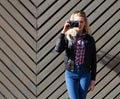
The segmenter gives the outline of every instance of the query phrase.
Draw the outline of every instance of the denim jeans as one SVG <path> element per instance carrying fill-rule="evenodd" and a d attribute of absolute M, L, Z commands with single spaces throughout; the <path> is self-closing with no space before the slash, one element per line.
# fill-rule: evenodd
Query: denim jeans
<path fill-rule="evenodd" d="M 87 94 L 88 90 L 91 80 L 91 73 L 85 73 L 84 68 L 84 63 L 83 65 L 77 66 L 75 66 L 75 68 L 74 72 L 73 72 L 66 70 L 65 73 L 66 85 L 70 99 L 86 99 Z"/>

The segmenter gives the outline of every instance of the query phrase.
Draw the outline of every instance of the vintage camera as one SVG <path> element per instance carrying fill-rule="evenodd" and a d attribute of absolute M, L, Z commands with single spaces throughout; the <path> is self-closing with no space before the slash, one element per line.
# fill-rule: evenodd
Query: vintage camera
<path fill-rule="evenodd" d="M 77 21 L 71 21 L 70 19 L 69 24 L 70 22 L 70 27 L 78 27 L 79 26 L 79 22 Z"/>

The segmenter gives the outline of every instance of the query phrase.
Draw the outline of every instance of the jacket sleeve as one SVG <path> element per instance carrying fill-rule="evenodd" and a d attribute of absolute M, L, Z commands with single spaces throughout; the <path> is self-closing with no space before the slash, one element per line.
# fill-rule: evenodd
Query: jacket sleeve
<path fill-rule="evenodd" d="M 61 33 L 57 41 L 55 46 L 55 50 L 58 52 L 61 52 L 65 50 L 66 43 L 65 42 L 65 34 L 63 34 Z"/>
<path fill-rule="evenodd" d="M 96 80 L 96 66 L 97 68 L 96 59 L 96 47 L 94 38 L 92 38 L 93 43 L 93 47 L 92 52 L 93 53 L 91 66 L 91 80 Z"/>

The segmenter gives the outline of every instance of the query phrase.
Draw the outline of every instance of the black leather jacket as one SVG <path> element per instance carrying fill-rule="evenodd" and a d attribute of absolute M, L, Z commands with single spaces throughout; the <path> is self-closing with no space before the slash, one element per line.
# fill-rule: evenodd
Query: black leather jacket
<path fill-rule="evenodd" d="M 93 37 L 86 33 L 82 35 L 82 39 L 84 40 L 85 44 L 85 56 L 84 60 L 85 66 L 85 71 L 86 73 L 91 72 L 91 80 L 95 80 L 96 76 L 96 49 L 95 42 Z M 74 72 L 74 60 L 75 56 L 74 49 L 74 42 L 69 42 L 66 37 L 65 34 L 63 34 L 61 33 L 58 39 L 56 44 L 55 49 L 57 52 L 61 52 L 65 50 L 65 57 L 64 62 L 65 60 L 65 65 L 66 69 L 71 71 L 73 70 Z"/>

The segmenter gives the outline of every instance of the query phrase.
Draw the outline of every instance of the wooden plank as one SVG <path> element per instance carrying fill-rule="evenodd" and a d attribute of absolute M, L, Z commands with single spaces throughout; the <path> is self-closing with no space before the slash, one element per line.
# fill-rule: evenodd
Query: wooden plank
<path fill-rule="evenodd" d="M 7 66 L 14 74 L 18 79 L 19 77 L 19 79 L 23 84 L 24 82 L 24 86 L 25 86 L 31 91 L 35 94 L 36 92 L 36 87 L 26 76 L 16 65 L 17 64 L 15 64 L 9 59 L 8 58 L 6 55 L 2 54 L 2 58 L 3 56 L 2 60 Z M 4 72 L 5 72 L 5 71 L 4 70 Z M 27 74 L 27 71 L 26 72 Z"/>
<path fill-rule="evenodd" d="M 100 68 L 104 68 L 102 67 L 105 65 L 100 62 L 98 62 L 97 65 L 97 72 L 98 72 L 102 69 Z"/>
<path fill-rule="evenodd" d="M 103 68 L 105 69 L 103 69 L 98 73 L 96 78 L 98 83 L 100 81 L 104 78 L 102 77 L 105 77 L 110 71 L 111 73 L 111 69 L 115 67 L 114 66 L 119 62 L 115 61 L 117 63 L 114 63 L 114 65 L 110 63 L 105 67 Z M 118 74 L 117 69 L 112 70 L 117 74 L 117 72 Z M 111 66 L 111 68 L 108 67 Z M 114 61 L 114 60 L 113 59 L 113 61 Z M 112 67 L 112 65 L 113 65 L 113 66 Z"/>
<path fill-rule="evenodd" d="M 48 65 L 45 69 L 41 71 L 37 77 L 37 83 L 41 82 L 44 78 L 48 76 L 48 74 L 52 72 L 54 69 L 54 68 L 58 68 L 56 67 L 60 65 L 59 64 L 64 60 L 61 60 L 61 57 L 57 57 L 53 62 L 50 62 L 52 63 Z M 63 67 L 64 69 L 64 66 L 60 66 Z"/>
<path fill-rule="evenodd" d="M 109 31 L 109 27 L 110 29 L 112 25 L 113 26 L 118 20 L 118 17 L 120 13 L 118 11 L 112 18 L 110 15 L 114 13 L 116 10 L 114 9 L 115 5 L 113 8 L 114 12 L 113 10 L 112 13 L 110 11 L 112 10 L 107 10 L 110 12 L 108 13 L 106 12 L 103 16 L 103 17 L 102 17 L 95 22 L 91 27 L 91 28 L 93 32 L 98 28 L 100 27 L 100 28 L 100 29 L 96 31 L 97 32 L 93 35 L 95 38 L 95 40 L 99 40 L 97 39 L 102 36 L 108 29 Z M 109 19 L 105 24 L 103 26 L 102 24 L 108 19 Z M 106 19 L 106 20 L 101 21 L 102 19 Z M 111 17 L 110 20 L 109 18 L 110 16 Z M 100 25 L 102 25 L 101 28 L 100 26 Z M 104 16 L 104 15 L 105 15 L 106 16 Z M 107 17 L 107 18 L 106 18 L 106 17 Z"/>
<path fill-rule="evenodd" d="M 5 96 L 1 94 L 0 95 L 0 99 L 5 99 Z"/>
<path fill-rule="evenodd" d="M 85 12 L 87 16 L 91 13 L 95 13 L 93 12 L 97 7 L 98 9 L 98 6 L 102 4 L 104 1 L 100 0 L 96 0 L 88 6 L 87 7 L 84 11 Z"/>
<path fill-rule="evenodd" d="M 9 91 L 11 90 L 8 90 L 6 86 L 4 86 L 1 82 L 0 84 L 0 99 L 15 99 L 17 98 L 13 95 L 14 94 Z M 2 78 L 0 76 L 0 80 L 2 83 Z M 0 61 L 0 65 L 4 65 L 1 63 Z M 3 75 L 1 73 L 0 71 L 0 75 Z M 1 93 L 2 93 L 2 94 L 1 95 Z"/>
<path fill-rule="evenodd" d="M 119 57 L 119 54 L 114 59 L 112 59 L 116 54 L 119 53 L 119 50 L 118 50 L 119 46 L 116 46 L 114 49 L 114 50 L 111 51 L 106 56 L 103 57 L 103 59 L 100 60 L 99 64 L 97 66 L 97 70 L 101 72 L 98 74 L 99 76 L 97 77 L 98 79 L 102 78 L 104 74 L 108 73 L 106 72 L 106 68 L 105 67 L 107 67 L 108 72 L 112 68 L 113 68 L 119 61 L 118 57 Z M 103 56 L 105 52 L 102 52 L 102 54 L 100 54 L 99 56 Z M 111 53 L 116 52 L 116 53 L 114 53 L 114 55 L 111 55 Z M 110 61 L 112 59 L 112 61 Z M 108 64 L 108 62 L 110 63 Z M 105 64 L 107 64 L 106 66 Z M 104 69 L 102 69 L 103 67 Z M 102 70 L 101 69 L 102 69 Z M 100 70 L 101 70 L 101 71 Z"/>
<path fill-rule="evenodd" d="M 7 78 L 7 80 L 8 80 L 12 83 L 11 84 L 9 83 L 5 83 L 9 81 L 5 81 L 3 80 L 6 79 L 1 76 L 3 82 L 7 87 L 8 85 L 8 88 L 13 85 L 15 88 L 9 89 L 10 91 L 11 89 L 12 94 L 13 92 L 16 97 L 21 97 L 23 99 L 25 98 L 26 99 L 26 97 L 34 99 L 36 97 L 32 94 L 34 93 L 34 91 L 36 91 L 32 84 L 26 81 L 24 80 L 26 80 L 23 75 L 24 74 L 21 74 L 19 70 L 16 70 L 18 69 L 14 67 L 14 64 L 10 63 L 10 59 L 8 62 L 11 64 L 10 66 L 7 62 L 6 65 L 8 64 L 11 70 L 12 66 L 14 70 L 14 71 L 11 72 L 8 68 L 8 67 L 1 65 L 1 70 L 3 74 L 4 72 L 4 74 Z M 30 90 L 28 88 L 30 87 L 34 88 L 33 89 L 32 88 L 30 92 Z M 23 79 L 20 78 L 24 77 L 23 78 Z M 24 84 L 27 83 L 27 85 Z M 25 86 L 30 86 L 27 88 L 28 87 Z M 32 91 L 33 93 L 31 93 L 31 91 Z M 7 61 L 7 58 L 6 59 Z M 19 78 L 21 79 L 18 79 Z M 22 81 L 24 82 L 21 82 Z M 25 96 L 22 96 L 23 95 Z"/>
<path fill-rule="evenodd" d="M 39 0 L 28 0 L 36 7 L 37 7 L 38 3 L 37 1 Z M 41 0 L 40 0 L 39 1 L 43 1 Z"/>
<path fill-rule="evenodd" d="M 30 67 L 28 68 L 31 68 L 34 72 L 35 74 L 36 70 L 36 66 L 34 62 L 32 61 L 31 60 L 19 47 L 14 43 L 16 42 L 12 42 L 14 41 L 8 37 L 5 32 L 1 32 L 2 39 L 5 41 L 6 41 L 7 45 L 8 44 L 15 54 L 17 54 L 18 57 L 19 55 L 19 57 L 24 63 L 25 64 L 28 66 Z M 8 53 L 9 53 L 9 56 L 10 54 L 12 58 L 12 56 L 11 53 L 9 51 L 4 48 L 4 46 L 2 46 L 3 50 Z"/>
<path fill-rule="evenodd" d="M 118 41 L 119 43 L 119 38 L 117 37 L 120 37 L 120 33 L 119 33 L 113 38 L 111 39 L 113 40 L 108 41 L 110 42 L 106 44 L 105 47 L 102 48 L 103 51 L 108 51 L 108 49 L 112 48 L 114 44 L 115 45 Z"/>
<path fill-rule="evenodd" d="M 49 70 L 53 67 L 50 66 L 54 66 L 55 68 L 55 65 L 53 64 L 49 66 L 47 66 L 49 67 L 45 69 L 47 70 L 45 70 L 39 75 L 38 76 L 37 80 L 38 78 L 38 82 L 41 81 L 42 77 L 45 75 L 50 75 L 47 77 L 48 78 L 43 81 L 45 82 L 41 82 L 39 86 L 37 88 L 37 92 L 40 93 L 44 90 L 45 90 L 45 88 L 49 85 L 62 73 L 63 73 L 64 69 L 64 65 L 63 67 L 62 65 L 58 67 L 55 71 L 51 71 Z M 50 73 L 51 72 L 53 73 Z M 45 74 L 44 75 L 44 73 L 45 73 Z M 44 76 L 44 78 L 45 78 L 45 77 Z"/>
<path fill-rule="evenodd" d="M 112 48 L 115 49 L 113 48 L 114 45 L 118 46 L 117 45 L 119 45 L 119 40 L 118 38 L 120 36 L 119 33 L 113 38 L 102 48 L 101 51 L 100 51 L 97 54 L 98 55 L 98 59 L 102 58 L 105 55 L 105 53 L 107 53 L 109 50 L 112 50 Z M 115 50 L 119 50 L 119 48 Z M 116 53 L 116 51 L 115 52 Z M 116 44 L 117 44 L 117 45 Z M 103 54 L 104 53 L 104 54 Z M 112 55 L 113 55 L 113 54 Z"/>
<path fill-rule="evenodd" d="M 10 90 L 11 90 L 12 94 L 13 92 L 16 97 L 21 97 L 22 99 L 26 99 L 24 95 L 16 88 L 17 87 L 13 85 L 2 73 L 0 73 L 0 77 L 2 80 L 1 79 L 2 83 L 4 83 L 6 87 Z M 1 72 L 3 68 L 5 70 L 7 71 L 6 72 L 4 73 L 9 73 L 9 71 L 7 70 L 6 69 L 6 67 L 2 65 L 1 66 Z M 11 76 L 9 75 L 11 74 L 7 75 L 7 76 Z M 17 82 L 17 84 L 18 84 L 18 83 Z M 20 85 L 19 84 L 19 86 L 20 86 Z"/>
<path fill-rule="evenodd" d="M 19 49 L 22 49 L 25 54 L 26 54 L 35 61 L 36 61 L 36 53 L 28 46 L 29 45 L 25 43 L 23 39 L 21 39 L 19 35 L 5 22 L 1 17 L 0 20 L 1 22 L 0 23 L 4 24 L 2 26 L 2 27 L 7 33 L 10 38 L 13 39 L 13 40 L 16 44 L 17 45 L 21 48 Z M 1 34 L 2 38 L 6 37 L 5 33 L 6 34 L 5 32 L 2 36 Z M 10 46 L 13 47 L 15 46 Z M 7 28 L 7 29 L 6 30 L 6 28 Z M 9 39 L 8 38 L 8 40 L 9 40 Z M 7 40 L 6 39 L 6 41 L 7 41 Z"/>
<path fill-rule="evenodd" d="M 110 5 L 113 4 L 114 1 L 112 0 L 107 0 L 97 9 L 96 10 L 94 13 L 89 16 L 89 22 L 91 23 L 95 20 L 97 19 L 95 18 L 98 18 Z M 92 28 L 92 30 L 93 30 L 93 29 Z"/>
<path fill-rule="evenodd" d="M 37 55 L 37 61 L 38 61 L 43 58 L 46 54 L 47 53 L 53 48 L 54 48 L 55 45 L 57 40 L 54 40 L 59 38 L 57 37 L 55 37 L 55 39 L 53 39 L 48 43 L 50 44 L 48 44 L 43 48 L 45 49 L 40 50 L 38 54 Z M 54 52 L 49 53 L 52 54 L 53 54 L 53 58 L 54 56 Z M 46 57 L 47 59 L 47 56 Z M 48 55 L 48 57 L 49 57 L 49 56 Z M 52 57 L 51 56 L 51 58 L 52 58 Z"/>
<path fill-rule="evenodd" d="M 45 0 L 32 0 L 35 4 L 37 6 L 43 2 L 47 1 Z"/>
<path fill-rule="evenodd" d="M 118 95 L 114 98 L 119 99 L 120 99 L 120 93 L 118 93 Z"/>
<path fill-rule="evenodd" d="M 108 87 L 110 87 L 110 88 L 108 88 L 109 91 L 111 91 L 105 98 L 107 99 L 110 99 L 111 98 L 111 99 L 119 99 L 120 97 L 118 98 L 115 96 L 118 95 L 120 93 L 120 83 L 118 83 L 118 86 L 116 88 L 114 88 L 115 86 L 114 84 L 116 84 L 115 80 L 116 81 L 116 79 L 119 81 L 120 79 L 119 77 L 117 77 L 114 79 L 114 81 L 111 82 L 114 85 L 112 86 L 113 88 L 110 87 L 110 85 Z M 114 89 L 113 91 L 112 89 Z M 120 75 L 119 75 L 120 76 Z M 114 87 L 113 86 L 114 86 Z M 107 88 L 106 89 L 107 89 Z M 111 90 L 112 90 L 112 91 Z M 115 97 L 116 97 L 116 98 Z"/>
<path fill-rule="evenodd" d="M 28 0 L 19 0 L 19 2 L 27 8 L 30 12 L 31 13 L 35 16 L 33 17 L 37 17 L 37 13 L 38 13 L 35 6 Z M 35 25 L 37 24 L 32 24 L 36 27 Z M 36 19 L 34 19 L 35 21 L 36 21 Z M 24 13 L 23 14 L 24 16 Z M 35 23 L 36 23 L 36 22 L 35 22 Z"/>
<path fill-rule="evenodd" d="M 104 49 L 103 47 L 103 50 L 100 50 L 97 55 L 98 59 L 98 63 L 99 62 L 105 57 L 108 58 L 105 56 L 109 55 L 108 56 L 109 57 L 113 58 L 111 57 L 114 56 L 117 50 L 118 51 L 119 51 L 119 44 L 117 41 L 117 43 L 113 45 L 113 47 L 107 49 L 107 48 Z M 110 52 L 111 50 L 113 53 Z M 106 47 L 105 45 L 104 47 Z M 115 49 L 116 49 L 116 50 L 115 51 Z M 114 51 L 112 51 L 112 50 L 113 50 Z M 111 54 L 109 54 L 109 53 L 110 53 Z M 118 48 L 118 49 L 117 49 L 117 48 Z"/>
<path fill-rule="evenodd" d="M 68 93 L 66 92 L 58 99 L 68 99 Z"/>
<path fill-rule="evenodd" d="M 38 27 L 42 25 L 45 21 L 49 19 L 49 17 L 55 13 L 60 7 L 61 9 L 61 7 L 64 3 L 68 1 L 69 0 L 64 0 L 63 2 L 59 1 L 58 1 L 47 11 L 42 15 L 43 16 L 39 18 L 37 22 L 38 26 Z"/>
<path fill-rule="evenodd" d="M 119 43 L 120 45 L 120 41 L 114 48 L 114 49 L 111 50 L 108 54 L 108 58 L 111 57 L 112 57 L 117 53 L 119 53 L 117 58 L 116 56 L 116 59 L 114 58 L 116 61 L 119 61 L 119 57 L 120 52 L 119 48 L 120 50 L 120 46 Z"/>
<path fill-rule="evenodd" d="M 5 95 L 4 97 L 1 93 L 0 95 L 0 99 L 5 99 Z"/>
<path fill-rule="evenodd" d="M 16 67 L 15 68 L 17 67 L 18 68 L 33 82 L 34 82 L 34 85 L 36 83 L 36 77 L 35 74 L 32 71 L 30 71 L 30 69 L 15 55 L 15 53 L 12 52 L 4 43 L 2 40 L 1 43 L 3 45 L 1 46 L 2 51 L 4 51 L 6 53 L 7 56 L 5 56 L 4 57 L 2 55 L 4 55 L 4 54 L 2 54 L 3 52 L 1 52 L 1 60 L 4 61 L 5 63 L 8 63 L 10 65 L 10 63 L 8 62 L 9 60 L 7 61 L 8 57 L 14 62 L 14 64 L 16 64 Z M 13 70 L 14 72 L 16 71 Z M 4 46 L 3 48 L 2 46 Z M 6 50 L 8 50 L 6 51 Z M 5 57 L 7 57 L 5 58 Z M 15 69 L 13 68 L 13 69 Z M 13 65 L 14 66 L 14 65 Z"/>
<path fill-rule="evenodd" d="M 19 0 L 10 0 L 9 2 L 14 6 L 16 10 L 24 16 L 24 20 L 25 18 L 28 22 L 29 21 L 30 24 L 35 28 L 36 28 L 36 20 L 32 14 L 31 16 L 31 13 L 21 4 Z M 29 4 L 32 4 L 29 2 L 25 2 L 28 0 L 24 0 L 24 4 L 29 5 L 30 5 L 31 9 L 34 9 L 34 10 L 31 11 L 35 11 L 36 11 L 35 7 Z M 33 7 L 34 8 L 32 8 L 32 7 Z M 35 13 L 36 13 L 37 12 L 35 12 Z M 24 25 L 24 27 L 25 27 L 25 26 Z"/>
<path fill-rule="evenodd" d="M 109 73 L 119 62 L 120 61 L 116 59 L 117 55 L 113 60 L 108 63 L 108 62 L 110 59 L 106 61 L 105 59 L 100 62 L 100 63 L 104 65 L 104 64 L 109 63 L 103 67 L 105 68 L 101 67 L 104 69 L 100 69 L 102 70 L 98 72 L 100 73 L 98 73 L 96 78 L 98 82 L 99 81 L 103 78 L 103 77 L 107 75 L 107 73 Z M 118 73 L 120 72 L 116 69 L 112 70 L 117 73 Z M 119 55 L 118 54 L 118 56 L 119 56 Z M 102 62 L 103 61 L 105 62 Z"/>
<path fill-rule="evenodd" d="M 120 78 L 118 76 L 111 81 L 110 84 L 107 84 L 107 86 L 104 88 L 104 90 L 101 91 L 101 92 L 96 96 L 97 99 L 98 97 L 104 97 L 111 89 L 114 89 L 115 86 L 120 83 Z M 120 89 L 119 90 L 118 92 L 116 92 L 116 94 L 113 94 L 114 97 L 115 95 L 118 94 L 118 92 L 120 92 Z M 106 77 L 106 78 L 108 78 Z M 118 68 L 119 69 L 119 68 Z M 119 87 L 120 88 L 120 87 Z M 112 98 L 111 98 L 112 99 Z"/>
<path fill-rule="evenodd" d="M 70 15 L 75 11 L 78 10 L 84 10 L 88 8 L 86 7 L 90 6 L 87 4 L 90 4 L 94 1 L 90 1 L 82 0 L 78 3 L 80 4 L 78 4 L 74 7 L 75 8 L 71 10 L 72 12 Z"/>
<path fill-rule="evenodd" d="M 57 57 L 58 53 L 56 52 L 50 52 L 46 57 L 37 64 L 37 72 L 41 71 L 44 67 L 52 61 L 55 61 L 53 60 Z M 61 55 L 61 57 L 62 57 L 62 56 Z"/>
<path fill-rule="evenodd" d="M 55 94 L 57 96 L 57 93 L 59 93 L 59 95 L 63 92 L 63 89 L 61 90 L 61 88 L 57 89 L 64 82 L 65 78 L 64 78 L 64 74 L 62 74 L 60 77 L 56 79 L 56 81 L 53 82 L 52 84 L 45 90 L 44 93 L 41 94 L 40 95 L 39 97 L 40 99 L 48 98 L 49 95 L 51 96 L 50 94 L 52 94 L 52 93 Z M 50 99 L 57 99 L 57 97 L 54 97 L 55 98 L 49 97 Z M 60 90 L 59 92 L 58 90 Z M 66 89 L 66 88 L 63 88 Z M 57 90 L 56 89 L 57 89 Z M 54 91 L 55 91 L 55 92 Z M 54 93 L 53 92 L 54 92 Z"/>
<path fill-rule="evenodd" d="M 49 99 L 68 99 L 68 95 L 67 93 L 65 97 L 65 94 L 63 98 L 61 97 L 61 93 L 62 95 L 63 93 L 66 89 L 66 87 L 65 82 L 64 85 L 63 83 L 61 87 L 60 85 L 60 88 L 53 93 L 49 98 Z M 58 97 L 59 97 L 60 98 L 58 98 Z"/>
<path fill-rule="evenodd" d="M 19 12 L 6 0 L 1 0 L 1 4 L 4 5 L 5 8 L 12 16 L 23 28 L 24 26 L 25 31 L 26 29 L 35 40 L 36 37 L 36 32 L 34 28 L 25 20 L 23 16 L 21 16 Z M 17 19 L 19 19 L 18 21 Z"/>
<path fill-rule="evenodd" d="M 101 98 L 107 93 L 103 92 L 104 90 L 102 89 L 106 86 L 107 82 L 108 84 L 110 80 L 111 81 L 117 74 L 118 73 L 114 72 L 114 70 L 112 71 L 107 75 L 105 75 L 107 76 L 98 83 L 100 84 L 97 84 L 95 88 L 94 93 L 91 94 L 93 95 L 89 94 L 88 95 L 88 96 L 90 99 L 94 97 L 92 96 L 97 95 L 93 98 L 98 99 Z M 119 66 L 118 66 L 114 69 L 119 69 Z M 97 81 L 98 81 L 98 80 L 97 79 Z"/>
<path fill-rule="evenodd" d="M 3 97 L 0 93 L 0 99 L 16 99 L 16 97 L 15 97 L 8 91 L 6 87 L 4 87 L 1 83 L 0 85 L 1 93 L 3 93 Z"/>
<path fill-rule="evenodd" d="M 101 48 L 102 46 L 103 45 L 107 42 L 109 42 L 107 41 L 111 39 L 111 36 L 112 38 L 115 34 L 116 33 L 119 31 L 119 23 L 115 24 L 112 28 L 113 29 L 111 29 L 99 40 L 96 44 L 97 49 Z M 100 37 L 100 36 L 99 35 L 99 37 Z M 107 38 L 107 39 L 106 40 L 106 38 Z M 103 42 L 104 42 L 105 43 L 103 43 Z"/>
<path fill-rule="evenodd" d="M 22 26 L 14 20 L 13 17 L 10 16 L 8 12 L 6 12 L 6 10 L 1 6 L 0 6 L 2 18 L 4 18 L 4 19 L 8 24 L 9 22 L 9 24 L 11 27 L 11 29 L 12 27 L 14 31 L 18 33 L 15 35 L 19 34 L 17 35 L 21 35 L 20 36 L 23 40 L 24 41 L 28 44 L 29 44 L 30 47 L 32 47 L 32 49 L 36 50 L 36 44 L 35 40 L 33 40 L 30 36 L 23 28 L 24 27 L 20 27 Z M 7 28 L 6 31 L 8 30 Z M 1 22 L 1 24 L 2 24 L 2 23 Z"/>
<path fill-rule="evenodd" d="M 46 10 L 50 10 L 48 8 L 54 5 L 52 4 L 58 1 L 56 0 L 45 0 L 45 2 L 37 8 L 37 12 L 38 16 L 41 16 L 41 13 L 43 16 L 43 13 L 46 13 Z M 44 1 L 42 1 L 42 2 L 43 2 Z M 39 2 L 39 4 L 40 4 L 40 3 Z M 42 8 L 42 9 L 41 10 L 41 8 Z M 40 1 L 41 1 L 41 0 L 40 0 Z"/>

